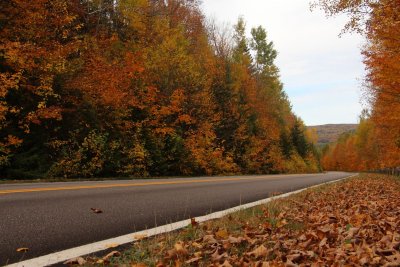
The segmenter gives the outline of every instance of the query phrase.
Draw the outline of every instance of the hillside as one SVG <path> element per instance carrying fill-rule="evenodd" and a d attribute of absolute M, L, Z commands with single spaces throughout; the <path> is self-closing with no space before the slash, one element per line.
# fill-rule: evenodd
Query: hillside
<path fill-rule="evenodd" d="M 317 143 L 318 145 L 322 145 L 334 142 L 338 140 L 339 136 L 343 133 L 351 131 L 355 131 L 357 127 L 357 124 L 327 124 L 325 125 L 308 126 L 309 129 L 316 129 L 318 137 L 318 141 Z"/>

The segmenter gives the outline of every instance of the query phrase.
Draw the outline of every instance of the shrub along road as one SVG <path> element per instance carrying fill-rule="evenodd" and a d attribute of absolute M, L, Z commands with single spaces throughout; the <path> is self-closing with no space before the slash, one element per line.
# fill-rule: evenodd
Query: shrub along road
<path fill-rule="evenodd" d="M 209 177 L 170 179 L 91 182 L 45 183 L 0 185 L 0 216 L 1 220 L 0 229 L 0 265 L 7 264 L 90 243 L 192 217 L 198 216 L 250 202 L 266 198 L 277 192 L 287 192 L 346 177 L 351 175 L 340 171 L 322 174 L 246 176 L 218 177 Z M 17 251 L 18 248 L 27 248 L 27 250 Z"/>

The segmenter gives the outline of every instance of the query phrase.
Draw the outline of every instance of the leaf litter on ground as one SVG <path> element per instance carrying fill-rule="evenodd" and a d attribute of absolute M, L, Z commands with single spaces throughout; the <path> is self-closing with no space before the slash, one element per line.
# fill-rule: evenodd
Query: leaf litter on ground
<path fill-rule="evenodd" d="M 116 253 L 107 259 L 87 258 L 84 265 L 137 266 L 263 266 L 400 266 L 400 181 L 393 177 L 371 174 L 362 174 L 355 178 L 309 190 L 287 198 L 272 201 L 269 204 L 231 214 L 221 219 L 196 224 L 194 219 L 185 229 L 151 238 L 146 238 L 134 243 L 132 248 L 119 254 Z"/>

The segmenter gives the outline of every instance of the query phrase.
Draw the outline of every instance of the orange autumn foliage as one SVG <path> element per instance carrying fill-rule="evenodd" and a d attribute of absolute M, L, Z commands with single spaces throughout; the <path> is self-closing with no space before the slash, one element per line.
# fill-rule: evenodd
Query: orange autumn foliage
<path fill-rule="evenodd" d="M 251 46 L 245 34 L 245 22 L 240 20 L 235 28 L 236 32 L 228 42 L 218 39 L 211 41 L 211 36 L 219 36 L 217 27 L 206 27 L 206 20 L 197 0 L 173 0 L 169 1 L 127 0 L 78 1 L 56 0 L 5 0 L 0 3 L 3 12 L 0 17 L 1 32 L 0 43 L 0 169 L 7 178 L 107 176 L 145 176 L 296 172 L 319 171 L 317 155 L 305 133 L 305 126 L 293 113 L 279 77 L 279 71 L 274 62 L 277 53 L 262 27 L 253 30 Z M 219 53 L 221 47 L 230 52 Z"/>
<path fill-rule="evenodd" d="M 350 21 L 346 26 L 346 30 L 352 30 L 362 33 L 368 41 L 367 45 L 363 48 L 364 62 L 366 66 L 367 74 L 365 80 L 365 91 L 371 107 L 369 123 L 372 129 L 367 140 L 359 146 L 366 148 L 358 158 L 351 158 L 351 166 L 335 166 L 335 159 L 341 156 L 348 157 L 345 153 L 358 153 L 360 149 L 350 144 L 347 152 L 339 148 L 342 144 L 335 145 L 330 152 L 325 157 L 325 166 L 332 169 L 372 170 L 377 169 L 392 168 L 400 166 L 400 49 L 400 1 L 384 0 L 374 1 L 370 0 L 360 1 L 319 0 L 318 4 L 330 15 L 345 13 L 349 15 Z M 352 139 L 357 139 L 357 134 L 349 138 L 348 143 Z M 358 133 L 364 130 L 359 128 Z"/>

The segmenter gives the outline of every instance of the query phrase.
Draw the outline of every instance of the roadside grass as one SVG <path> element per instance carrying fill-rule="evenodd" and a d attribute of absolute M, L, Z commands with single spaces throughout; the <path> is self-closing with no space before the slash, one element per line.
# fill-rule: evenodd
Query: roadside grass
<path fill-rule="evenodd" d="M 241 210 L 218 219 L 207 221 L 195 226 L 190 224 L 185 228 L 135 242 L 130 249 L 121 252 L 115 253 L 116 257 L 88 258 L 84 266 L 138 266 L 136 267 L 153 266 L 208 266 L 212 265 L 212 256 L 206 255 L 200 251 L 204 248 L 198 241 L 206 236 L 214 235 L 216 240 L 237 236 L 249 235 L 248 229 L 255 230 L 263 225 L 269 227 L 272 231 L 284 228 L 290 231 L 297 232 L 302 231 L 306 227 L 304 223 L 291 219 L 287 220 L 281 217 L 282 210 L 289 210 L 293 204 L 302 200 L 311 192 L 321 192 L 329 189 L 329 185 L 322 185 L 283 199 L 273 200 L 267 204 Z M 228 254 L 243 256 L 248 252 L 248 242 L 241 242 L 227 249 Z M 193 255 L 201 260 L 194 262 L 187 262 L 187 255 Z M 179 253 L 179 244 L 186 244 L 183 253 Z M 172 256 L 170 260 L 165 262 L 161 260 L 164 255 Z M 271 248 L 274 246 L 272 241 L 267 245 Z M 268 258 L 272 260 L 276 257 L 272 254 Z M 267 218 L 264 216 L 268 214 Z"/>

